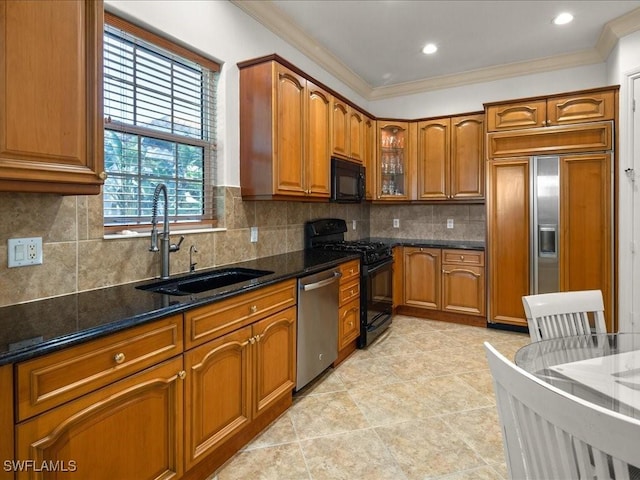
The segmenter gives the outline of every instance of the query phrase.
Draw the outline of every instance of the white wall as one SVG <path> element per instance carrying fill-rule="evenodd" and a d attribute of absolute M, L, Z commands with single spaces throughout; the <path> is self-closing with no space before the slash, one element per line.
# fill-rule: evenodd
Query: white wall
<path fill-rule="evenodd" d="M 223 184 L 227 186 L 239 186 L 239 117 L 238 62 L 276 53 L 327 86 L 366 109 L 367 102 L 348 87 L 326 72 L 300 52 L 274 34 L 227 0 L 204 1 L 184 0 L 105 0 L 105 9 L 195 49 L 223 63 L 220 78 L 218 132 L 219 157 L 221 169 L 218 173 Z"/>
<path fill-rule="evenodd" d="M 618 165 L 619 186 L 618 191 L 618 246 L 619 250 L 618 273 L 618 310 L 619 326 L 621 331 L 640 331 L 640 260 L 633 254 L 632 243 L 637 251 L 640 246 L 640 197 L 637 186 L 624 174 L 625 169 L 632 168 L 636 173 L 636 183 L 640 183 L 640 158 L 633 156 L 634 136 L 636 140 L 635 148 L 638 152 L 637 142 L 640 137 L 640 122 L 636 121 L 634 135 L 633 114 L 631 106 L 632 97 L 631 78 L 640 76 L 640 32 L 636 32 L 620 39 L 607 61 L 607 70 L 609 82 L 613 84 L 620 84 Z M 635 91 L 635 97 L 640 100 L 640 91 Z"/>
<path fill-rule="evenodd" d="M 556 93 L 605 86 L 607 82 L 605 63 L 598 64 L 493 81 L 410 95 L 400 98 L 387 99 L 370 102 L 370 112 L 379 117 L 413 119 L 478 111 L 482 111 L 484 103 Z"/>

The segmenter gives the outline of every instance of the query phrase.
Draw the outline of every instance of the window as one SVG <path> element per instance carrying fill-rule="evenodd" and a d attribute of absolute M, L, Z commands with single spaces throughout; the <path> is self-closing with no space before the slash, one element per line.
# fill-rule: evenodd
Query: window
<path fill-rule="evenodd" d="M 213 195 L 215 168 L 215 91 L 219 65 L 177 45 L 107 13 L 105 17 L 104 46 L 104 113 L 105 117 L 104 146 L 105 170 L 108 174 L 103 189 L 105 227 L 115 230 L 149 224 L 151 220 L 153 196 L 156 185 L 163 182 L 167 186 L 170 221 L 183 223 L 211 221 L 215 218 Z"/>

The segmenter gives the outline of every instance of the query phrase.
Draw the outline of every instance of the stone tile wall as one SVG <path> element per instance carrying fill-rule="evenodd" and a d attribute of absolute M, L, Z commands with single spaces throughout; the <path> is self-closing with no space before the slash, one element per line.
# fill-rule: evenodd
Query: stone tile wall
<path fill-rule="evenodd" d="M 485 241 L 485 233 L 486 225 L 484 204 L 402 205 L 387 205 L 373 204 L 370 210 L 370 235 L 380 237 L 445 240 Z M 447 219 L 454 219 L 454 228 L 447 229 Z M 393 228 L 393 222 L 395 218 L 399 219 L 399 228 Z"/>
<path fill-rule="evenodd" d="M 149 237 L 113 239 L 105 240 L 103 234 L 102 200 L 100 196 L 66 196 L 38 194 L 0 193 L 0 306 L 152 278 L 159 276 L 160 266 L 159 255 L 148 252 Z M 369 237 L 369 205 L 343 205 L 324 203 L 242 201 L 239 187 L 220 187 L 216 193 L 218 204 L 225 213 L 220 222 L 226 231 L 187 234 L 181 250 L 171 255 L 171 274 L 189 271 L 189 245 L 196 244 L 198 251 L 194 257 L 198 269 L 216 266 L 303 249 L 304 222 L 311 219 L 332 216 L 346 219 L 349 224 L 348 240 Z M 7 268 L 7 239 L 24 237 L 43 237 L 43 264 L 18 268 Z M 257 243 L 250 243 L 250 226 L 258 226 L 259 238 Z M 357 221 L 357 230 L 351 230 L 352 219 Z"/>

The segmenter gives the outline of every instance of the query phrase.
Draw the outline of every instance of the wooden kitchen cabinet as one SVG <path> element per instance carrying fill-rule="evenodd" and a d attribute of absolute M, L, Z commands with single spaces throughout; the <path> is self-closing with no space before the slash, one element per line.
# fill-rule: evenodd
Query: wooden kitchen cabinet
<path fill-rule="evenodd" d="M 581 155 L 568 155 L 560 157 L 560 222 L 561 226 L 560 239 L 560 290 L 566 291 L 601 289 L 605 310 L 605 319 L 608 331 L 615 331 L 614 325 L 613 274 L 613 242 L 612 227 L 613 223 L 612 166 L 612 155 L 607 152 Z"/>
<path fill-rule="evenodd" d="M 203 468 L 213 470 L 225 461 L 286 408 L 290 405 L 296 378 L 296 279 L 291 279 L 185 312 L 185 342 L 187 350 L 185 354 L 186 386 L 186 470 L 201 462 L 205 464 Z"/>
<path fill-rule="evenodd" d="M 527 322 L 522 303 L 522 296 L 530 294 L 530 264 L 529 260 L 530 240 L 529 234 L 530 212 L 529 204 L 530 200 L 530 163 L 528 157 L 505 160 L 490 160 L 487 165 L 487 218 L 489 269 L 490 275 L 489 320 L 494 322 L 526 326 Z"/>
<path fill-rule="evenodd" d="M 447 249 L 442 251 L 442 298 L 441 309 L 445 311 L 471 315 L 483 316 L 485 312 L 485 289 L 484 252 Z"/>
<path fill-rule="evenodd" d="M 365 158 L 365 115 L 344 101 L 334 96 L 332 99 L 332 155 L 359 163 L 363 163 Z"/>
<path fill-rule="evenodd" d="M 434 119 L 418 122 L 417 161 L 418 182 L 417 199 L 433 201 L 444 200 L 471 200 L 484 198 L 484 114 L 471 114 L 460 116 Z"/>
<path fill-rule="evenodd" d="M 487 131 L 491 132 L 496 131 L 520 129 L 611 120 L 615 119 L 616 103 L 616 90 L 609 88 L 603 88 L 546 97 L 542 97 L 505 102 L 485 104 L 487 119 Z"/>
<path fill-rule="evenodd" d="M 16 459 L 14 452 L 14 411 L 11 407 L 13 403 L 13 366 L 8 364 L 0 367 L 0 405 L 4 405 L 0 410 L 0 431 L 4 437 L 0 443 L 0 458 L 7 460 Z M 14 476 L 12 471 L 2 468 L 0 471 L 0 480 L 13 480 Z"/>
<path fill-rule="evenodd" d="M 0 143 L 0 191 L 55 193 L 69 195 L 99 194 L 105 177 L 103 166 L 102 71 L 103 4 L 101 0 L 73 0 L 52 2 L 7 0 L 0 3 Z"/>
<path fill-rule="evenodd" d="M 365 155 L 365 115 L 353 108 L 349 107 L 349 158 L 358 163 L 364 163 Z"/>
<path fill-rule="evenodd" d="M 68 475 L 99 480 L 126 479 L 137 479 L 142 480 L 178 478 L 183 474 L 183 379 L 182 355 L 71 401 L 17 425 L 16 430 L 16 459 L 33 459 L 38 466 L 44 461 L 54 461 L 68 469 L 76 469 Z M 16 473 L 16 479 L 41 478 L 33 476 L 33 472 L 23 470 Z"/>
<path fill-rule="evenodd" d="M 408 246 L 396 246 L 394 250 L 394 308 L 397 313 L 477 326 L 486 326 L 484 251 L 461 249 L 446 249 Z"/>
<path fill-rule="evenodd" d="M 309 81 L 302 75 L 278 62 L 273 60 L 264 62 L 240 64 L 240 121 L 242 125 L 240 143 L 240 172 L 242 197 L 254 199 L 328 199 L 330 195 L 330 156 L 332 96 L 325 90 Z"/>
<path fill-rule="evenodd" d="M 365 200 L 374 200 L 376 193 L 377 176 L 376 167 L 377 150 L 376 135 L 376 121 L 365 116 L 364 127 L 364 155 L 365 177 Z"/>
<path fill-rule="evenodd" d="M 403 305 L 417 307 L 425 309 L 430 309 L 439 310 L 441 305 L 441 250 L 436 248 L 408 247 L 403 247 L 404 293 Z"/>
<path fill-rule="evenodd" d="M 296 308 L 291 307 L 248 326 L 234 331 L 185 353 L 186 387 L 186 411 L 187 469 L 220 448 L 225 442 L 242 431 L 261 414 L 284 396 L 290 394 L 295 385 L 296 332 Z"/>
<path fill-rule="evenodd" d="M 416 127 L 415 122 L 377 121 L 377 130 L 376 137 L 377 141 L 376 188 L 376 200 L 395 201 L 406 201 L 412 199 L 412 172 L 415 162 L 413 157 L 415 149 Z"/>
<path fill-rule="evenodd" d="M 350 150 L 349 140 L 350 130 L 350 108 L 347 103 L 335 97 L 332 97 L 331 105 L 332 119 L 331 150 L 333 155 L 342 158 L 348 158 Z"/>
<path fill-rule="evenodd" d="M 21 421 L 121 379 L 126 376 L 182 353 L 183 349 L 183 326 L 182 315 L 176 315 L 167 318 L 119 332 L 115 334 L 19 363 L 16 368 L 17 394 L 17 420 Z"/>
<path fill-rule="evenodd" d="M 334 366 L 336 366 L 356 349 L 356 341 L 360 334 L 360 264 L 360 260 L 353 260 L 340 265 L 341 276 L 339 286 L 338 340 L 338 359 L 334 362 Z"/>

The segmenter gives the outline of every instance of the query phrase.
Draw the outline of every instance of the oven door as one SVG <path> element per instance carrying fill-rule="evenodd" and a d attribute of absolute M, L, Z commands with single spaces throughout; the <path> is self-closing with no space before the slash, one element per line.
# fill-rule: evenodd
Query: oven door
<path fill-rule="evenodd" d="M 392 299 L 393 295 L 392 288 L 392 273 L 393 259 L 390 258 L 374 266 L 365 266 L 363 282 L 365 285 L 363 290 L 366 294 L 363 299 L 363 307 L 365 312 L 362 317 L 361 335 L 358 344 L 360 348 L 368 345 L 384 331 L 391 324 L 392 316 Z"/>

